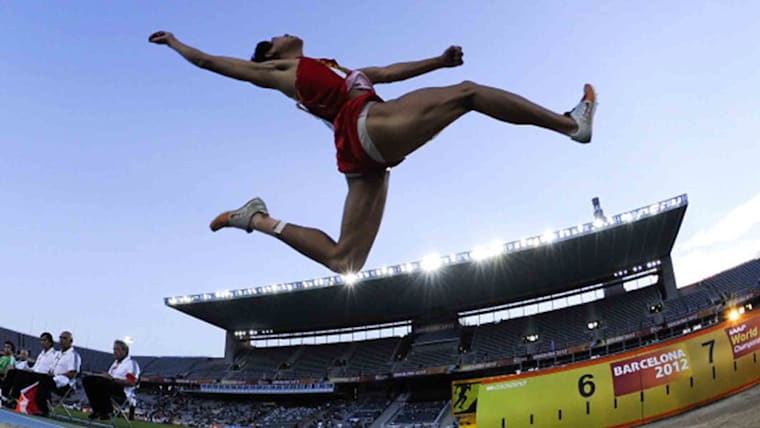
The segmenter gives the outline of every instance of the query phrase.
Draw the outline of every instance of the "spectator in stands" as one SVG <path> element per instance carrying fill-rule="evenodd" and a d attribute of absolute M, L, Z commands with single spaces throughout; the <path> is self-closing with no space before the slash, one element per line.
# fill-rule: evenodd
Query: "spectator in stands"
<path fill-rule="evenodd" d="M 127 400 L 131 403 L 135 404 L 135 386 L 140 375 L 140 368 L 136 361 L 129 356 L 129 347 L 124 341 L 116 340 L 113 345 L 114 362 L 106 373 L 86 376 L 82 382 L 92 410 L 89 418 L 94 419 L 109 420 L 111 413 L 111 397 L 120 402 Z"/>
<path fill-rule="evenodd" d="M 48 332 L 43 332 L 40 337 L 40 343 L 42 348 L 34 364 L 33 368 L 10 370 L 7 375 L 1 387 L 6 406 L 15 408 L 15 401 L 18 397 L 22 389 L 38 381 L 39 374 L 47 375 L 51 373 L 57 357 L 57 353 L 53 347 L 53 339 L 52 334 Z"/>
<path fill-rule="evenodd" d="M 47 416 L 49 411 L 48 406 L 48 401 L 52 392 L 62 395 L 66 393 L 68 389 L 74 386 L 75 378 L 80 371 L 81 363 L 81 358 L 73 347 L 73 335 L 69 331 L 64 331 L 59 335 L 60 350 L 55 356 L 57 357 L 49 374 L 38 374 L 38 379 L 39 383 L 36 398 L 36 403 L 40 411 L 42 416 Z"/>
<path fill-rule="evenodd" d="M 15 345 L 10 341 L 4 341 L 3 353 L 0 357 L 0 378 L 4 379 L 8 371 L 14 368 L 15 362 Z"/>
<path fill-rule="evenodd" d="M 22 348 L 19 352 L 18 357 L 15 364 L 15 369 L 18 370 L 25 370 L 29 368 L 29 354 L 28 350 Z"/>

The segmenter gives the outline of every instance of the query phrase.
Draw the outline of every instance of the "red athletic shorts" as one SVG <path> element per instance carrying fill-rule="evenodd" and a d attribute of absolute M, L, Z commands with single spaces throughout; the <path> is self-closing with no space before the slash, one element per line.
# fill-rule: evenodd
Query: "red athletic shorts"
<path fill-rule="evenodd" d="M 388 168 L 398 165 L 401 161 L 390 163 L 379 163 L 367 155 L 361 144 L 357 128 L 358 118 L 364 107 L 368 102 L 384 102 L 373 90 L 364 94 L 345 103 L 336 117 L 333 123 L 338 170 L 342 173 L 349 175 L 358 175 L 384 172 Z"/>

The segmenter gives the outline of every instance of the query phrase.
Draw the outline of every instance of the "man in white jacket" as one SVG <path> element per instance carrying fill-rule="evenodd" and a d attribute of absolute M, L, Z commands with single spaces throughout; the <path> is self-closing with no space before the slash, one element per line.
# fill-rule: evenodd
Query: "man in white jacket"
<path fill-rule="evenodd" d="M 140 375 L 140 369 L 138 363 L 129 356 L 129 347 L 123 340 L 115 340 L 113 346 L 114 362 L 106 373 L 91 375 L 85 377 L 82 382 L 93 412 L 88 416 L 92 419 L 110 420 L 112 409 L 110 400 L 113 398 L 120 402 L 127 400 L 134 404 L 135 396 L 134 390 Z"/>

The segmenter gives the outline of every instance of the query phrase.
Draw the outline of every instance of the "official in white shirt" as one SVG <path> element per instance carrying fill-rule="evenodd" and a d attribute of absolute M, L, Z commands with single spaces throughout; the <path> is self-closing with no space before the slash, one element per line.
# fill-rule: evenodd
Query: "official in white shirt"
<path fill-rule="evenodd" d="M 39 383 L 36 398 L 36 402 L 41 413 L 45 417 L 48 413 L 48 402 L 51 392 L 55 392 L 61 396 L 75 383 L 75 378 L 81 367 L 81 358 L 73 347 L 73 336 L 69 331 L 64 331 L 59 335 L 60 351 L 56 354 L 56 358 L 51 370 L 47 374 L 37 373 Z"/>
<path fill-rule="evenodd" d="M 18 370 L 25 370 L 29 368 L 29 364 L 28 357 L 29 359 L 29 354 L 28 350 L 24 349 L 20 349 L 18 357 L 15 363 L 15 369 Z"/>
<path fill-rule="evenodd" d="M 4 396 L 4 401 L 7 407 L 15 408 L 15 403 L 19 396 L 21 390 L 39 380 L 39 374 L 47 375 L 51 373 L 54 365 L 58 357 L 57 352 L 53 347 L 54 343 L 52 333 L 45 332 L 40 335 L 40 343 L 42 348 L 32 368 L 20 369 L 9 371 L 6 379 L 2 386 L 2 392 Z"/>
<path fill-rule="evenodd" d="M 91 375 L 85 377 L 82 382 L 92 410 L 88 418 L 106 420 L 110 419 L 112 409 L 111 404 L 111 397 L 120 402 L 127 400 L 133 405 L 135 404 L 134 390 L 140 375 L 140 369 L 138 363 L 129 356 L 129 347 L 124 341 L 116 340 L 113 345 L 113 352 L 115 360 L 109 369 L 107 373 Z"/>

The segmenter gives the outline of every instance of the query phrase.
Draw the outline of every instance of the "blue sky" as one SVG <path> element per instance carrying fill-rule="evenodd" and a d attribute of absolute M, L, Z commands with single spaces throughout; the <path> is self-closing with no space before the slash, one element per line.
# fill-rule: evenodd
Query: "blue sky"
<path fill-rule="evenodd" d="M 133 336 L 135 354 L 222 355 L 224 332 L 164 307 L 162 297 L 291 281 L 326 275 L 328 271 L 267 236 L 225 230 L 213 235 L 206 225 L 220 211 L 236 207 L 256 194 L 264 197 L 274 216 L 337 234 L 346 185 L 335 167 L 331 133 L 282 96 L 194 68 L 168 49 L 146 43 L 149 33 L 162 29 L 207 52 L 248 58 L 256 42 L 285 32 L 303 37 L 306 55 L 336 58 L 350 68 L 432 57 L 453 43 L 463 46 L 465 65 L 395 84 L 378 86 L 378 93 L 388 100 L 420 87 L 447 85 L 469 80 L 510 90 L 560 112 L 575 105 L 584 82 L 594 83 L 600 99 L 592 145 L 582 146 L 547 131 L 507 125 L 473 113 L 454 124 L 392 172 L 386 215 L 367 268 L 416 260 L 427 254 L 463 251 L 495 239 L 510 240 L 588 221 L 592 214 L 590 198 L 598 195 L 608 215 L 688 192 L 690 204 L 674 253 L 677 278 L 682 284 L 756 256 L 760 250 L 760 124 L 757 105 L 760 84 L 759 4 L 755 2 L 532 2 L 388 1 L 379 9 L 376 2 L 29 2 L 0 0 L 0 106 L 0 223 L 5 227 L 0 242 L 1 326 L 31 333 L 71 329 L 78 345 L 108 350 L 114 337 Z"/>

